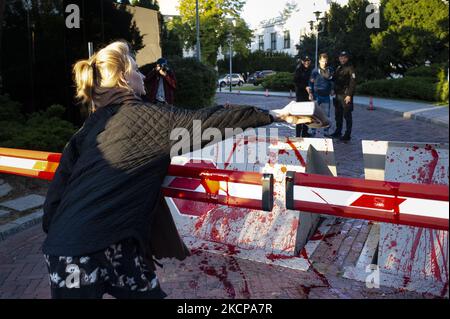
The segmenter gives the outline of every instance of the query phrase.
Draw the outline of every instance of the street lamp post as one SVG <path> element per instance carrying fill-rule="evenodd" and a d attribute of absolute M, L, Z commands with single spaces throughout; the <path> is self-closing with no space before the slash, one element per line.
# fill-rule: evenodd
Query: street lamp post
<path fill-rule="evenodd" d="M 228 35 L 228 39 L 227 39 L 229 47 L 229 91 L 232 92 L 232 36 L 231 31 Z"/>
<path fill-rule="evenodd" d="M 225 18 L 229 23 L 229 32 L 227 37 L 227 41 L 229 48 L 229 91 L 232 92 L 232 50 L 233 40 L 232 29 L 235 25 L 235 21 L 233 17 L 231 16 L 229 16 Z"/>
<path fill-rule="evenodd" d="M 198 61 L 201 61 L 201 55 L 200 38 L 200 32 L 199 13 L 199 2 L 200 1 L 196 0 L 196 53 Z"/>
<path fill-rule="evenodd" d="M 315 11 L 314 14 L 316 18 L 316 21 L 311 20 L 309 22 L 311 30 L 312 31 L 316 30 L 316 36 L 315 55 L 315 67 L 317 70 L 318 64 L 318 47 L 319 33 L 324 31 L 324 22 L 325 18 L 324 17 L 320 18 L 321 11 Z"/>

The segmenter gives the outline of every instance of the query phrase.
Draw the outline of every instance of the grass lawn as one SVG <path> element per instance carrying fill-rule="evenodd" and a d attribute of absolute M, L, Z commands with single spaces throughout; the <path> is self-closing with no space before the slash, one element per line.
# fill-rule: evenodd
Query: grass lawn
<path fill-rule="evenodd" d="M 263 89 L 262 85 L 255 86 L 252 84 L 244 84 L 243 86 L 239 87 L 238 86 L 234 87 L 233 88 L 234 91 L 239 91 L 237 90 L 244 91 L 264 91 L 264 87 Z"/>

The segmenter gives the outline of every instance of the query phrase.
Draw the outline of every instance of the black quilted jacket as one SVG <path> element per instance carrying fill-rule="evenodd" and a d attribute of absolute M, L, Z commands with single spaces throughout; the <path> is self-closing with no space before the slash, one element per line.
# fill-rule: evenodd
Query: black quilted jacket
<path fill-rule="evenodd" d="M 162 237 L 170 247 L 169 240 L 179 241 L 178 232 L 168 234 L 162 226 L 151 227 L 162 211 L 156 208 L 161 204 L 160 188 L 170 162 L 170 147 L 176 142 L 170 140 L 170 133 L 174 127 L 182 127 L 192 132 L 193 120 L 202 120 L 202 131 L 208 127 L 215 127 L 223 131 L 227 128 L 238 127 L 244 128 L 261 126 L 271 123 L 273 119 L 267 112 L 253 107 L 238 107 L 227 110 L 221 106 L 194 111 L 146 104 L 133 94 L 121 89 L 98 90 L 94 98 L 97 109 L 86 121 L 80 130 L 74 134 L 66 146 L 54 178 L 49 188 L 44 206 L 43 230 L 48 234 L 42 248 L 45 254 L 60 256 L 77 256 L 89 254 L 103 249 L 127 237 L 133 237 L 138 240 L 143 250 L 149 250 L 151 238 L 156 236 L 160 243 L 164 245 Z M 165 252 L 158 254 L 164 257 L 172 257 Z M 170 216 L 164 216 L 170 219 L 168 224 L 174 224 Z M 168 214 L 168 209 L 163 209 L 164 214 Z M 159 221 L 155 224 L 162 225 L 166 224 Z"/>

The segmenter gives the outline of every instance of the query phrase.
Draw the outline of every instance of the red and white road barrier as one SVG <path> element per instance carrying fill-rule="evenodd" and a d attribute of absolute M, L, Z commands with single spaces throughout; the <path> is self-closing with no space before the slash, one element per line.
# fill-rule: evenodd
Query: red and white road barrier
<path fill-rule="evenodd" d="M 333 177 L 311 174 L 288 172 L 286 182 L 286 207 L 290 209 L 357 219 L 362 219 L 387 223 L 443 230 L 449 230 L 449 188 L 445 185 L 428 185 L 357 179 L 353 178 Z"/>
<path fill-rule="evenodd" d="M 162 190 L 165 197 L 194 200 L 195 201 L 269 211 L 273 208 L 273 174 L 261 174 L 253 172 L 239 172 L 208 168 L 208 169 L 193 167 L 187 168 L 179 165 L 170 165 L 168 175 L 164 182 Z M 4 148 L 0 148 L 0 172 L 48 180 L 52 180 L 61 159 L 61 153 L 54 153 Z M 180 177 L 198 181 L 200 186 L 194 190 L 184 187 L 183 182 L 178 182 Z"/>
<path fill-rule="evenodd" d="M 441 230 L 449 230 L 449 190 L 447 186 L 434 184 L 429 185 L 358 179 L 292 172 L 286 172 L 286 208 L 294 210 L 388 223 Z M 273 207 L 273 175 L 254 172 L 242 172 L 223 169 L 171 165 L 163 185 L 163 195 L 167 197 L 252 209 L 271 211 Z M 52 180 L 62 154 L 4 148 L 0 148 L 0 172 L 50 180 Z M 197 182 L 197 188 L 191 189 L 192 182 Z M 185 183 L 187 177 L 190 183 Z"/>
<path fill-rule="evenodd" d="M 171 165 L 163 184 L 163 196 L 168 197 L 182 199 L 187 199 L 199 202 L 203 202 L 258 210 L 271 211 L 273 207 L 273 174 L 261 174 L 254 172 L 241 172 L 219 169 L 196 167 L 188 167 L 180 165 Z M 191 186 L 194 183 L 198 185 L 194 190 Z"/>
<path fill-rule="evenodd" d="M 24 150 L 20 149 L 0 148 L 0 173 L 6 173 L 48 180 L 52 180 L 57 167 L 58 167 L 61 156 L 61 153 L 53 153 L 37 151 Z"/>

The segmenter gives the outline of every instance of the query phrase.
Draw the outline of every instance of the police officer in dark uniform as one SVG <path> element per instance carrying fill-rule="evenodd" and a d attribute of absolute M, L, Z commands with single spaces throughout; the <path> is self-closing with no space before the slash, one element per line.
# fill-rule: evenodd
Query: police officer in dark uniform
<path fill-rule="evenodd" d="M 313 101 L 313 96 L 310 83 L 311 74 L 312 70 L 310 57 L 306 55 L 301 58 L 297 67 L 295 71 L 294 79 L 294 83 L 296 88 L 296 101 L 298 102 Z M 308 126 L 301 124 L 296 124 L 296 137 L 311 137 L 311 134 L 308 133 Z"/>
<path fill-rule="evenodd" d="M 343 141 L 348 141 L 351 139 L 352 125 L 353 97 L 356 86 L 356 76 L 354 68 L 349 62 L 349 56 L 348 52 L 344 51 L 340 53 L 339 60 L 340 64 L 336 69 L 334 78 L 335 82 L 334 88 L 336 96 L 334 100 L 335 111 L 336 129 L 334 133 L 330 135 L 326 135 L 327 137 L 338 138 Z M 346 130 L 344 135 L 342 137 L 343 121 L 344 118 L 346 122 Z"/>

